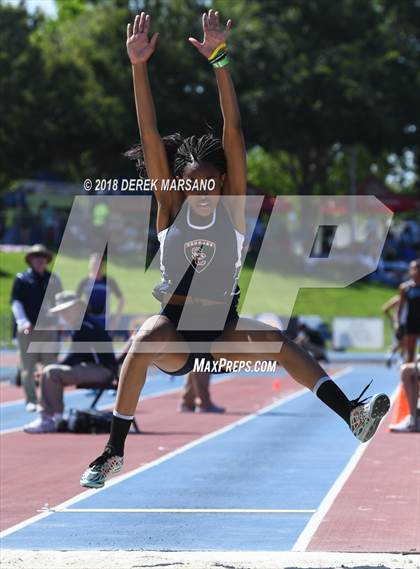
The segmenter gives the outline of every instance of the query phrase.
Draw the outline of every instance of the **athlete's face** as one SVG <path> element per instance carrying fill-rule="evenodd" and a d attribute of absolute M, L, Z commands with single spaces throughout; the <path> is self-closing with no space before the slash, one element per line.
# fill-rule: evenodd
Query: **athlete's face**
<path fill-rule="evenodd" d="M 211 214 L 215 209 L 220 198 L 221 193 L 225 176 L 220 174 L 219 170 L 211 164 L 205 162 L 189 164 L 184 170 L 183 175 L 183 179 L 201 182 L 205 180 L 204 189 L 197 190 L 193 189 L 187 192 L 188 202 L 190 206 L 197 215 L 205 217 Z"/>

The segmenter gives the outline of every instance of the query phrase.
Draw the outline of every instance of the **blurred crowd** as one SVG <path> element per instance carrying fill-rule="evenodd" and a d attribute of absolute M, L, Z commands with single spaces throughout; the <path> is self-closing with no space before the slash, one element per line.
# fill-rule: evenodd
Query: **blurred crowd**
<path fill-rule="evenodd" d="M 154 205 L 144 216 L 130 210 L 131 202 L 120 199 L 117 208 L 110 209 L 107 200 L 101 199 L 100 194 L 89 204 L 85 202 L 78 207 L 73 206 L 72 225 L 68 222 L 73 197 L 69 197 L 68 204 L 55 207 L 48 198 L 33 200 L 29 203 L 25 192 L 19 190 L 3 194 L 0 198 L 0 245 L 30 245 L 41 242 L 51 249 L 58 250 L 65 228 L 69 224 L 67 236 L 69 246 L 80 253 L 92 248 L 100 251 L 107 234 L 119 235 L 117 250 L 121 255 L 145 252 L 149 261 L 158 251 L 158 243 L 155 229 L 156 209 Z M 281 215 L 271 216 L 272 198 L 266 198 L 260 211 L 250 212 L 248 216 L 248 226 L 253 228 L 248 254 L 249 261 L 254 262 L 264 241 L 265 251 L 276 251 L 276 257 L 285 263 L 289 273 L 296 269 L 312 275 L 323 274 L 323 264 L 317 261 L 329 256 L 335 233 L 334 226 L 347 221 L 330 213 L 321 213 L 318 233 L 309 259 L 302 252 L 307 249 L 304 231 L 289 199 L 281 196 Z M 406 276 L 409 263 L 420 256 L 420 219 L 414 215 L 394 216 L 392 227 L 388 233 L 379 263 L 376 254 L 383 230 L 383 222 L 373 216 L 361 215 L 355 221 L 359 238 L 356 242 L 341 245 L 335 263 L 346 263 L 355 261 L 366 268 L 370 274 L 365 278 L 393 287 L 397 286 Z M 146 199 L 139 209 L 148 210 L 150 204 Z M 269 221 L 271 229 L 267 232 Z"/>
<path fill-rule="evenodd" d="M 58 248 L 60 242 L 63 234 L 66 222 L 66 212 L 57 211 L 47 200 L 43 199 L 35 211 L 29 206 L 25 192 L 19 191 L 7 193 L 0 196 L 0 243 L 8 245 L 28 245 L 41 242 L 53 249 Z"/>

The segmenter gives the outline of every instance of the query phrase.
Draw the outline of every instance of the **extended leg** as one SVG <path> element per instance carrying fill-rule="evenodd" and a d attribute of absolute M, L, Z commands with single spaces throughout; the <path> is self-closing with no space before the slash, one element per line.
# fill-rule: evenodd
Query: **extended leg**
<path fill-rule="evenodd" d="M 317 396 L 322 401 L 342 418 L 350 426 L 353 433 L 360 441 L 365 442 L 371 438 L 376 431 L 380 421 L 389 408 L 390 402 L 386 394 L 375 394 L 369 403 L 359 400 L 364 392 L 354 401 L 350 401 L 334 381 L 328 376 L 326 372 L 313 358 L 285 336 L 278 330 L 261 323 L 240 318 L 239 330 L 235 328 L 235 324 L 230 325 L 217 339 L 212 346 L 213 357 L 218 360 L 222 357 L 232 360 L 274 360 L 285 368 L 288 373 L 298 382 L 313 391 Z M 229 342 L 233 342 L 237 345 L 249 345 L 249 352 L 241 353 L 229 352 Z M 277 346 L 277 350 L 267 353 L 262 349 L 258 354 L 253 346 Z M 245 331 L 248 324 L 251 331 Z"/>

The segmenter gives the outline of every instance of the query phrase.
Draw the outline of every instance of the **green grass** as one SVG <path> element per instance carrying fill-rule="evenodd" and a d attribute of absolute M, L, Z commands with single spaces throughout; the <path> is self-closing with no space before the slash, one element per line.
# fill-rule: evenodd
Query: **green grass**
<path fill-rule="evenodd" d="M 293 308 L 293 315 L 319 315 L 330 324 L 335 316 L 364 317 L 382 317 L 381 306 L 390 298 L 394 290 L 377 285 L 361 283 L 344 288 L 302 288 L 299 292 Z M 270 311 L 285 316 L 290 310 L 296 278 L 260 273 L 251 279 L 252 271 L 245 267 L 241 275 L 241 286 L 245 294 L 246 286 L 251 282 L 246 295 L 242 295 L 243 308 L 247 315 Z M 117 281 L 124 289 L 126 301 L 125 312 L 132 313 L 150 312 L 151 305 L 156 312 L 159 308 L 158 302 L 151 299 L 151 290 L 160 278 L 158 270 L 151 269 L 144 273 L 143 269 L 112 265 L 108 269 L 109 273 L 114 275 Z M 8 253 L 0 252 L 0 344 L 5 345 L 10 344 L 11 326 L 10 293 L 14 278 L 16 273 L 26 269 L 23 253 Z M 76 258 L 65 257 L 57 263 L 56 269 L 61 278 L 65 289 L 75 289 L 79 281 L 86 276 L 87 265 Z M 298 282 L 301 287 L 307 286 L 322 285 L 322 281 L 308 278 L 304 279 L 300 278 Z M 389 327 L 385 325 L 385 344 L 389 344 L 390 338 Z"/>

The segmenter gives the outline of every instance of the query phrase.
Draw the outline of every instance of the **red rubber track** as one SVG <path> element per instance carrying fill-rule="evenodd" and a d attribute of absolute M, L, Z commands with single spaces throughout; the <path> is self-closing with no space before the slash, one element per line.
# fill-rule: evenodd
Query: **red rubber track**
<path fill-rule="evenodd" d="M 420 433 L 391 433 L 387 431 L 390 419 L 383 422 L 378 432 L 368 447 L 323 520 L 308 546 L 307 551 L 368 552 L 420 552 Z M 392 418 L 392 411 L 388 416 Z"/>
<path fill-rule="evenodd" d="M 0 403 L 4 403 L 21 400 L 24 401 L 24 394 L 22 388 L 12 385 L 8 383 L 0 383 Z"/>

